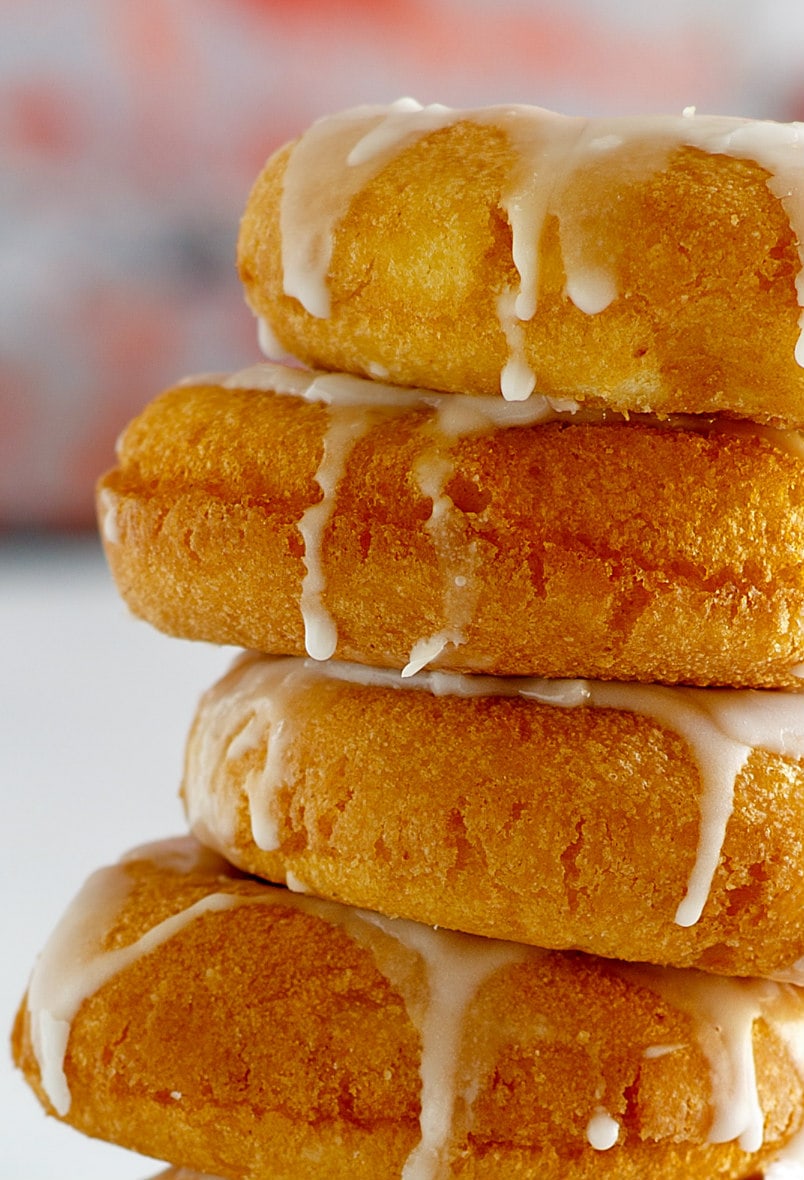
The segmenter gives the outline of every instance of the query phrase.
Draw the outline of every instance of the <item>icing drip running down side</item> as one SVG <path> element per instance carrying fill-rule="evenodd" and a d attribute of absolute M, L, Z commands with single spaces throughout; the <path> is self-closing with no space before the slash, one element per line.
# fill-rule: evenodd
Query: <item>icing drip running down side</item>
<path fill-rule="evenodd" d="M 405 1163 L 400 1180 L 433 1180 L 443 1174 L 447 1163 L 445 1154 L 450 1144 L 456 1097 L 456 1073 L 466 1011 L 481 984 L 498 970 L 508 965 L 538 957 L 539 951 L 513 943 L 471 938 L 458 933 L 364 912 L 363 917 L 419 955 L 426 967 L 429 990 L 428 1005 L 418 1027 L 422 1039 L 421 1074 L 421 1139 Z"/>
<path fill-rule="evenodd" d="M 336 624 L 323 602 L 326 586 L 322 563 L 323 540 L 352 449 L 376 424 L 406 412 L 425 409 L 429 415 L 421 430 L 427 443 L 412 473 L 417 487 L 433 504 L 432 514 L 425 526 L 437 552 L 444 582 L 444 615 L 451 625 L 414 645 L 404 674 L 410 675 L 434 659 L 447 644 L 460 645 L 463 629 L 472 619 L 476 597 L 472 549 L 463 544 L 462 520 L 444 489 L 455 471 L 449 447 L 461 438 L 509 426 L 531 425 L 560 418 L 576 409 L 575 403 L 535 397 L 524 407 L 509 407 L 498 399 L 440 395 L 422 390 L 407 390 L 339 374 L 318 375 L 264 363 L 222 380 L 223 387 L 267 390 L 327 405 L 329 412 L 322 458 L 314 477 L 322 492 L 322 499 L 305 511 L 298 526 L 305 543 L 305 575 L 302 585 L 300 607 L 304 623 L 306 653 L 316 660 L 326 660 L 334 654 L 338 638 Z"/>
<path fill-rule="evenodd" d="M 388 106 L 363 106 L 319 120 L 296 142 L 287 166 L 280 209 L 281 250 L 285 293 L 298 299 L 311 316 L 327 318 L 331 312 L 327 276 L 332 256 L 334 232 L 356 195 L 403 149 L 432 133 L 462 122 L 492 125 L 505 131 L 519 158 L 502 201 L 512 232 L 512 259 L 519 276 L 519 287 L 502 292 L 497 313 L 511 353 L 500 379 L 504 398 L 522 401 L 532 394 L 536 379 L 524 360 L 518 326 L 538 313 L 539 245 L 545 221 L 576 172 L 592 161 L 639 144 L 646 177 L 659 170 L 674 150 L 683 147 L 754 161 L 769 173 L 768 188 L 781 201 L 798 243 L 802 266 L 796 278 L 800 333 L 794 359 L 804 365 L 804 125 L 698 115 L 691 108 L 678 116 L 586 119 L 559 115 L 539 108 L 519 105 L 456 110 L 437 104 L 424 107 L 408 97 Z M 568 296 L 585 315 L 597 315 L 618 297 L 617 280 L 606 260 L 596 257 L 594 241 L 586 241 L 582 227 L 566 216 L 558 223 Z"/>
<path fill-rule="evenodd" d="M 333 413 L 324 438 L 323 457 L 314 477 L 322 492 L 322 500 L 306 509 L 298 525 L 305 545 L 304 561 L 307 571 L 302 583 L 300 606 L 305 627 L 305 650 L 313 659 L 326 660 L 334 654 L 338 639 L 337 628 L 332 618 L 323 605 L 322 596 L 326 586 L 321 557 L 323 535 L 334 509 L 336 494 L 352 449 L 359 438 L 369 431 L 372 419 L 370 411 L 352 407 L 344 407 L 338 415 Z"/>
<path fill-rule="evenodd" d="M 206 743 L 197 759 L 189 766 L 184 786 L 190 822 L 199 836 L 208 840 L 213 829 L 232 835 L 233 816 L 223 822 L 209 810 L 218 806 L 211 768 L 241 754 L 269 733 L 266 765 L 249 773 L 247 783 L 253 838 L 258 847 L 271 852 L 280 847 L 274 800 L 291 773 L 284 759 L 294 731 L 293 695 L 317 676 L 388 689 L 408 689 L 462 697 L 519 696 L 558 708 L 604 708 L 641 714 L 684 739 L 697 765 L 701 782 L 699 839 L 695 861 L 674 918 L 680 926 L 693 926 L 701 917 L 719 861 L 732 806 L 735 782 L 753 750 L 758 749 L 797 761 L 804 761 L 804 698 L 800 694 L 750 690 L 679 688 L 631 683 L 500 678 L 444 672 L 422 672 L 408 676 L 396 672 L 337 661 L 318 664 L 293 658 L 265 658 L 244 664 L 236 688 L 213 707 L 205 721 Z M 245 700 L 249 720 L 230 747 L 221 749 L 229 718 L 243 712 Z"/>
<path fill-rule="evenodd" d="M 186 837 L 135 850 L 121 864 L 95 872 L 70 906 L 35 966 L 27 1000 L 44 1090 L 61 1116 L 69 1112 L 71 1097 L 63 1066 L 72 1022 L 83 1001 L 116 975 L 206 914 L 245 905 L 278 905 L 297 909 L 339 927 L 373 955 L 377 967 L 402 994 L 409 1016 L 421 1034 L 421 1138 L 405 1162 L 403 1180 L 436 1180 L 442 1176 L 454 1130 L 457 1074 L 469 1007 L 482 984 L 501 969 L 542 958 L 546 951 L 435 929 L 293 894 L 269 885 L 247 896 L 225 891 L 229 866 Z M 762 1144 L 762 1113 L 757 1092 L 752 1040 L 753 1022 L 760 1017 L 781 1034 L 798 1066 L 804 1061 L 798 1009 L 790 1030 L 789 988 L 769 982 L 721 979 L 692 971 L 612 965 L 630 984 L 649 989 L 688 1016 L 711 1067 L 713 1123 L 708 1139 L 713 1143 L 737 1139 L 745 1150 L 755 1150 Z M 126 905 L 132 882 L 126 865 L 136 860 L 152 861 L 163 873 L 209 872 L 211 890 L 196 902 L 159 923 L 126 948 L 103 951 L 102 940 Z M 407 969 L 399 979 L 384 948 L 390 940 L 413 954 L 424 967 L 428 993 L 423 1007 L 407 991 Z M 620 1134 L 618 1124 L 602 1107 L 589 1110 L 586 1139 L 598 1151 L 612 1149 Z M 659 1053 L 679 1047 L 658 1046 Z"/>
<path fill-rule="evenodd" d="M 759 1099 L 752 1043 L 753 1023 L 762 1016 L 764 1002 L 774 994 L 775 984 L 756 980 L 731 980 L 709 976 L 696 972 L 619 964 L 617 968 L 624 977 L 643 986 L 648 986 L 678 1010 L 686 1012 L 695 1020 L 699 1043 L 709 1063 L 712 1079 L 713 1117 L 708 1136 L 713 1144 L 738 1140 L 741 1148 L 747 1152 L 755 1152 L 762 1146 L 764 1118 Z"/>

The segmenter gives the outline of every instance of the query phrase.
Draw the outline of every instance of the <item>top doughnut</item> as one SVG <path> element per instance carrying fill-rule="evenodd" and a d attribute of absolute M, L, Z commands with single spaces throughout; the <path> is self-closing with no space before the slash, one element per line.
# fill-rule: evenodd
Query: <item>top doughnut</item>
<path fill-rule="evenodd" d="M 398 384 L 524 400 L 531 392 L 621 412 L 722 414 L 800 428 L 804 418 L 804 125 L 696 115 L 583 119 L 518 105 L 461 111 L 404 100 L 389 107 L 364 106 L 321 120 L 270 159 L 248 199 L 237 254 L 248 301 L 261 321 L 266 352 L 286 351 L 313 367 L 350 372 Z"/>

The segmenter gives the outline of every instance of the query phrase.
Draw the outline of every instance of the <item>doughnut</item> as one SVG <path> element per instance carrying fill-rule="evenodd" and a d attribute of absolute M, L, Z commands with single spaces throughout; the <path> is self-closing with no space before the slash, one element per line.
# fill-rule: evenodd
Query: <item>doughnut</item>
<path fill-rule="evenodd" d="M 799 1153 L 804 1087 L 799 1059 L 804 997 L 793 985 L 634 966 L 452 933 L 304 897 L 243 877 L 186 838 L 146 848 L 93 875 L 68 910 L 37 963 L 13 1031 L 14 1057 L 47 1110 L 77 1128 L 182 1168 L 236 1180 L 375 1180 L 379 1177 L 562 1180 L 750 1177 L 774 1157 Z"/>
<path fill-rule="evenodd" d="M 524 106 L 455 110 L 403 101 L 389 107 L 365 106 L 323 119 L 271 157 L 252 189 L 241 224 L 237 261 L 247 300 L 260 320 L 264 348 L 274 360 L 286 352 L 313 368 L 349 372 L 406 386 L 524 399 L 533 392 L 624 412 L 721 414 L 798 427 L 804 425 L 804 345 L 801 339 L 804 296 L 804 145 L 800 125 L 694 115 L 582 119 Z"/>
<path fill-rule="evenodd" d="M 339 658 L 412 672 L 425 666 L 491 674 L 800 689 L 804 655 L 804 464 L 800 433 L 719 419 L 616 418 L 594 411 L 571 412 L 535 395 L 524 403 L 397 389 L 338 374 L 316 375 L 278 365 L 259 365 L 228 377 L 181 384 L 154 400 L 123 433 L 116 466 L 99 484 L 98 509 L 109 564 L 130 609 L 170 634 L 278 654 Z"/>
<path fill-rule="evenodd" d="M 190 828 L 199 839 L 245 871 L 314 895 L 425 923 L 555 949 L 577 949 L 612 958 L 804 983 L 804 697 L 797 694 L 659 687 L 609 682 L 558 682 L 420 673 L 409 679 L 359 666 L 250 655 L 242 658 L 202 699 L 187 741 L 182 793 Z"/>

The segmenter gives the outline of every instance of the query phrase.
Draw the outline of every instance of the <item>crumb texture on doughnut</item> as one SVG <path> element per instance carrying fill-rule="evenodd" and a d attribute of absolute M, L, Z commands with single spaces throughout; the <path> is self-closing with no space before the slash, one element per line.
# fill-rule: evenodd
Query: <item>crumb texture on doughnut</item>
<path fill-rule="evenodd" d="M 747 752 L 744 770 L 718 787 L 725 796 L 733 789 L 733 804 L 711 883 L 703 892 L 700 919 L 680 926 L 675 916 L 689 886 L 701 837 L 704 790 L 699 759 L 681 731 L 640 711 L 636 692 L 634 712 L 608 707 L 563 707 L 517 696 L 456 696 L 347 680 L 296 660 L 241 659 L 203 698 L 188 738 L 183 787 L 185 807 L 194 833 L 242 869 L 312 894 L 436 925 L 553 948 L 576 948 L 617 959 L 703 968 L 728 975 L 783 975 L 804 957 L 802 859 L 804 855 L 804 765 L 758 748 Z"/>
<path fill-rule="evenodd" d="M 329 495 L 318 544 L 323 608 L 335 627 L 337 657 L 403 669 L 417 644 L 439 635 L 446 637 L 430 665 L 499 674 L 800 688 L 795 672 L 804 659 L 804 467 L 798 454 L 758 432 L 674 429 L 645 424 L 552 422 L 447 435 L 439 429 L 439 411 L 428 408 L 356 410 L 262 391 L 200 384 L 175 388 L 155 400 L 123 433 L 118 466 L 101 480 L 98 503 L 107 556 L 118 587 L 133 612 L 171 634 L 281 654 L 304 654 L 305 632 L 301 601 L 308 549 L 299 527 L 303 514 L 323 499 L 316 477 L 325 449 L 349 413 L 358 424 L 342 455 L 343 471 Z"/>
<path fill-rule="evenodd" d="M 795 279 L 801 270 L 796 228 L 780 193 L 804 173 L 801 148 L 788 143 L 783 174 L 773 173 L 762 152 L 747 145 L 744 158 L 694 146 L 696 120 L 677 120 L 677 137 L 666 135 L 667 120 L 569 120 L 535 111 L 516 118 L 533 122 L 534 137 L 525 150 L 517 143 L 514 119 L 493 112 L 461 113 L 430 132 L 403 137 L 353 193 L 355 170 L 344 152 L 308 151 L 304 159 L 305 185 L 292 202 L 296 218 L 311 217 L 305 231 L 313 241 L 324 233 L 307 193 L 344 189 L 349 198 L 332 234 L 331 258 L 326 269 L 327 314 L 311 314 L 297 297 L 287 294 L 282 252 L 290 233 L 280 214 L 288 173 L 309 135 L 277 152 L 257 180 L 241 223 L 238 264 L 248 301 L 285 350 L 312 366 L 456 392 L 496 394 L 511 356 L 532 376 L 537 392 L 628 412 L 727 413 L 759 420 L 804 425 L 804 372 L 795 359 L 800 327 Z M 521 287 L 507 203 L 517 183 L 529 197 L 522 170 L 527 168 L 546 204 L 544 215 L 522 229 L 517 251 L 537 276 L 535 311 L 531 318 L 501 317 L 500 300 Z M 556 146 L 569 124 L 585 123 L 585 149 Z M 357 116 L 347 147 L 380 117 Z M 767 125 L 770 138 L 784 133 L 778 125 Z M 765 133 L 756 123 L 754 147 Z"/>
<path fill-rule="evenodd" d="M 423 1139 L 418 1120 L 435 1077 L 451 1114 L 442 1129 L 425 1131 L 431 1154 L 418 1175 L 555 1180 L 750 1176 L 796 1133 L 804 1094 L 782 1031 L 804 1017 L 801 995 L 793 988 L 755 982 L 717 981 L 691 972 L 692 1002 L 678 988 L 677 973 L 618 967 L 593 958 L 520 948 L 402 923 L 379 923 L 350 909 L 295 897 L 215 867 L 177 869 L 156 847 L 90 880 L 76 905 L 100 909 L 78 947 L 69 944 L 66 989 L 82 985 L 81 975 L 117 952 L 128 956 L 118 970 L 87 991 L 68 1027 L 62 1067 L 71 1099 L 63 1117 L 76 1127 L 182 1167 L 232 1180 L 298 1180 L 300 1161 L 311 1180 L 373 1180 L 400 1175 Z M 21 1008 L 14 1032 L 14 1056 L 47 1109 L 52 1109 L 41 1070 L 31 1033 L 44 1012 L 30 1001 Z M 734 1091 L 713 1081 L 731 1051 L 711 1036 L 714 1020 L 743 1012 L 730 1028 L 757 1072 L 741 1070 Z M 458 1020 L 434 1037 L 446 962 L 458 970 L 447 999 Z M 170 935 L 143 952 L 138 945 L 165 922 L 173 922 Z M 30 995 L 47 995 L 57 1015 L 62 1000 L 33 975 Z M 47 949 L 43 960 L 50 969 L 59 963 Z M 735 1138 L 747 1135 L 753 1143 L 742 1149 Z"/>

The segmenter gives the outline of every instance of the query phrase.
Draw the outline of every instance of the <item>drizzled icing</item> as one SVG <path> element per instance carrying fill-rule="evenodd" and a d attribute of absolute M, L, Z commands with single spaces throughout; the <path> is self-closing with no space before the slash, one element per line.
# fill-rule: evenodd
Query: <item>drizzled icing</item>
<path fill-rule="evenodd" d="M 698 115 L 689 107 L 681 116 L 586 119 L 559 115 L 539 108 L 517 105 L 458 110 L 435 104 L 424 107 L 410 98 L 387 106 L 362 106 L 317 121 L 295 144 L 287 165 L 280 208 L 281 250 L 285 293 L 296 297 L 310 314 L 325 319 L 331 311 L 327 275 L 332 256 L 334 231 L 354 198 L 397 153 L 429 134 L 465 121 L 494 126 L 506 133 L 518 157 L 501 200 L 512 230 L 512 259 L 519 275 L 519 287 L 502 292 L 497 312 L 511 352 L 500 381 L 504 397 L 515 400 L 529 397 L 536 383 L 524 359 L 517 325 L 537 314 L 539 280 L 539 246 L 543 225 L 576 171 L 596 159 L 640 145 L 640 170 L 647 176 L 663 167 L 672 151 L 683 146 L 755 162 L 768 172 L 768 189 L 781 201 L 798 242 L 802 268 L 795 279 L 801 332 L 794 356 L 804 366 L 804 185 L 804 125 Z M 569 298 L 587 315 L 602 312 L 619 295 L 610 260 L 599 256 L 599 247 L 565 211 L 558 224 Z"/>
<path fill-rule="evenodd" d="M 215 768 L 268 738 L 266 765 L 247 772 L 246 781 L 254 842 L 268 852 L 280 846 L 275 798 L 292 773 L 284 758 L 293 734 L 293 694 L 304 690 L 317 676 L 388 689 L 409 689 L 459 697 L 518 696 L 561 708 L 593 707 L 631 712 L 645 716 L 684 739 L 698 767 L 701 782 L 699 839 L 696 858 L 674 918 L 680 926 L 693 926 L 702 914 L 720 858 L 727 825 L 732 812 L 735 781 L 755 748 L 795 761 L 804 761 L 804 699 L 800 694 L 768 691 L 655 686 L 630 683 L 495 677 L 431 671 L 404 677 L 398 672 L 335 661 L 319 666 L 303 660 L 263 658 L 242 663 L 234 685 L 227 684 L 226 693 L 209 693 L 203 709 L 202 742 L 187 771 L 184 790 L 190 822 L 197 834 L 208 841 L 215 830 L 233 835 L 233 816 L 220 821 L 213 809 L 226 806 L 215 792 Z M 233 718 L 249 717 L 232 744 L 227 746 Z"/>
<path fill-rule="evenodd" d="M 686 1013 L 694 1019 L 699 1044 L 708 1061 L 711 1075 L 713 1116 L 708 1135 L 710 1143 L 722 1143 L 737 1140 L 745 1152 L 756 1152 L 763 1144 L 764 1118 L 757 1089 L 752 1033 L 754 1022 L 764 1014 L 765 1006 L 779 996 L 779 985 L 769 981 L 721 978 L 694 971 L 685 971 L 641 965 L 617 964 L 615 969 L 627 979 L 656 992 L 678 1010 Z"/>
<path fill-rule="evenodd" d="M 537 956 L 538 952 L 515 943 L 474 939 L 462 934 L 364 912 L 363 917 L 419 955 L 426 966 L 429 989 L 429 1000 L 423 1016 L 417 1023 L 422 1040 L 421 1073 L 421 1139 L 408 1158 L 402 1171 L 401 1180 L 428 1180 L 441 1174 L 453 1124 L 456 1095 L 456 1069 L 466 1009 L 482 983 L 502 967 Z"/>
<path fill-rule="evenodd" d="M 370 931 L 377 930 L 414 954 L 424 965 L 429 995 L 422 1011 L 405 996 L 408 1013 L 421 1035 L 421 1138 L 402 1171 L 403 1180 L 431 1180 L 438 1175 L 453 1126 L 456 1072 L 466 1012 L 480 985 L 500 968 L 543 953 L 520 945 L 432 929 L 401 919 L 394 919 L 265 886 L 258 896 L 211 891 L 192 905 L 157 924 L 129 946 L 103 951 L 101 938 L 125 906 L 131 884 L 122 864 L 95 872 L 67 910 L 36 964 L 27 996 L 33 1044 L 44 1090 L 59 1115 L 67 1115 L 72 1101 L 63 1065 L 73 1019 L 82 1004 L 108 981 L 204 915 L 244 905 L 280 905 L 300 909 L 344 929 L 355 940 L 372 951 L 380 969 L 387 973 Z M 129 855 L 126 860 L 149 859 L 167 871 L 212 870 L 222 880 L 231 873 L 225 862 L 203 851 L 194 841 L 176 840 L 148 846 Z M 398 985 L 392 970 L 386 976 Z"/>
<path fill-rule="evenodd" d="M 436 657 L 449 644 L 460 645 L 464 629 L 473 616 L 476 597 L 473 550 L 464 543 L 461 518 L 444 489 L 455 470 L 449 447 L 460 438 L 509 426 L 531 425 L 565 416 L 577 408 L 574 402 L 535 397 L 526 406 L 512 407 L 496 398 L 438 394 L 423 390 L 408 390 L 339 374 L 314 374 L 266 363 L 237 373 L 221 382 L 224 387 L 266 390 L 328 405 L 330 418 L 324 434 L 323 455 L 315 476 L 323 497 L 304 512 L 298 526 L 305 543 L 305 568 L 300 604 L 305 631 L 305 648 L 312 659 L 327 660 L 337 647 L 337 625 L 322 601 L 326 586 L 322 563 L 323 536 L 334 510 L 337 492 L 353 447 L 378 421 L 415 410 L 428 411 L 421 429 L 426 442 L 412 473 L 421 494 L 433 502 L 432 514 L 424 527 L 434 544 L 442 571 L 444 590 L 444 612 L 450 626 L 418 642 L 411 651 L 405 674 L 412 674 Z"/>
<path fill-rule="evenodd" d="M 207 694 L 202 704 L 203 722 L 197 729 L 197 740 L 188 745 L 183 791 L 193 830 L 200 840 L 223 853 L 234 838 L 237 815 L 231 811 L 225 792 L 215 792 L 210 773 L 212 767 L 222 762 L 235 761 L 267 740 L 266 762 L 247 771 L 244 786 L 248 800 L 252 835 L 256 844 L 267 852 L 280 847 L 279 827 L 272 801 L 286 781 L 289 771 L 285 755 L 293 734 L 292 694 L 316 675 L 316 666 L 293 658 L 241 665 L 237 677 L 229 683 L 225 695 L 216 695 L 214 709 L 209 708 L 213 694 Z"/>
<path fill-rule="evenodd" d="M 98 871 L 88 880 L 56 928 L 36 964 L 28 989 L 27 1004 L 31 1019 L 31 1038 L 45 1092 L 59 1115 L 66 1115 L 70 1107 L 70 1093 L 64 1070 L 64 1061 L 72 1021 L 84 1000 L 95 993 L 112 977 L 177 933 L 182 927 L 207 910 L 225 908 L 237 900 L 223 895 L 210 895 L 179 915 L 175 915 L 151 929 L 131 946 L 103 952 L 98 944 L 98 937 L 112 922 L 124 905 L 129 889 L 129 881 L 117 865 Z M 163 847 L 165 862 L 183 871 L 212 864 L 210 856 L 199 849 L 197 859 L 192 852 L 193 845 L 185 841 L 169 841 Z"/>
<path fill-rule="evenodd" d="M 459 1058 L 469 1006 L 482 984 L 501 968 L 543 957 L 545 951 L 431 928 L 289 893 L 266 884 L 259 892 L 241 896 L 224 890 L 228 867 L 188 839 L 148 846 L 125 859 L 150 859 L 166 874 L 200 869 L 210 874 L 209 892 L 192 905 L 157 924 L 130 946 L 104 951 L 103 938 L 125 906 L 132 883 L 124 863 L 94 873 L 70 907 L 36 964 L 28 996 L 34 1047 L 45 1091 L 60 1115 L 69 1112 L 70 1094 L 63 1066 L 72 1021 L 82 1002 L 117 974 L 204 915 L 244 905 L 278 905 L 300 909 L 344 930 L 372 954 L 379 970 L 398 988 L 421 1038 L 421 1138 L 403 1167 L 403 1180 L 437 1180 L 443 1173 L 455 1123 Z M 791 1059 L 801 1065 L 801 1003 L 791 1002 L 789 989 L 769 982 L 721 979 L 696 972 L 612 964 L 611 968 L 631 983 L 651 990 L 692 1019 L 695 1032 L 710 1064 L 712 1123 L 708 1137 L 712 1144 L 738 1138 L 745 1151 L 755 1150 L 762 1144 L 762 1114 L 757 1093 L 752 1043 L 753 1022 L 760 1016 L 777 1029 L 791 1048 Z M 423 1001 L 410 992 L 406 968 L 395 967 L 386 950 L 390 940 L 413 954 L 423 965 L 428 989 Z M 590 1110 L 586 1138 L 598 1150 L 609 1150 L 620 1133 L 617 1122 L 600 1106 Z M 462 1097 L 469 1103 L 476 1088 L 473 1083 Z M 49 1027 L 57 1026 L 58 1036 L 48 1036 Z"/>
<path fill-rule="evenodd" d="M 442 576 L 444 628 L 421 637 L 410 650 L 404 675 L 414 674 L 437 657 L 448 646 L 460 646 L 474 615 L 479 588 L 473 544 L 465 539 L 463 514 L 458 512 L 445 490 L 456 470 L 451 449 L 459 440 L 508 428 L 527 427 L 553 421 L 581 424 L 623 423 L 622 415 L 579 409 L 575 401 L 532 395 L 525 401 L 508 402 L 493 396 L 446 395 L 423 389 L 408 389 L 341 374 L 316 373 L 266 362 L 230 375 L 210 377 L 224 388 L 272 392 L 328 406 L 328 420 L 324 433 L 322 457 L 314 476 L 323 496 L 305 511 L 298 525 L 305 544 L 305 570 L 300 601 L 307 655 L 324 661 L 335 652 L 338 638 L 335 620 L 325 604 L 326 582 L 322 559 L 323 538 L 335 508 L 337 493 L 354 445 L 376 425 L 392 416 L 424 411 L 420 432 L 424 443 L 410 474 L 422 495 L 432 502 L 432 512 L 424 527 L 434 546 Z M 630 421 L 669 430 L 690 430 L 758 437 L 796 458 L 804 458 L 804 434 L 797 432 L 708 417 L 632 415 Z M 201 377 L 187 379 L 200 383 Z"/>
<path fill-rule="evenodd" d="M 318 660 L 326 660 L 334 654 L 338 638 L 336 624 L 323 604 L 322 596 L 326 583 L 321 561 L 322 537 L 334 509 L 336 493 L 347 464 L 349 455 L 357 440 L 368 431 L 371 424 L 370 414 L 361 408 L 343 407 L 338 415 L 333 414 L 324 438 L 323 457 L 314 477 L 322 492 L 322 500 L 306 509 L 298 525 L 299 530 L 305 543 L 304 561 L 307 571 L 302 583 L 300 606 L 305 627 L 305 647 L 308 654 Z"/>

